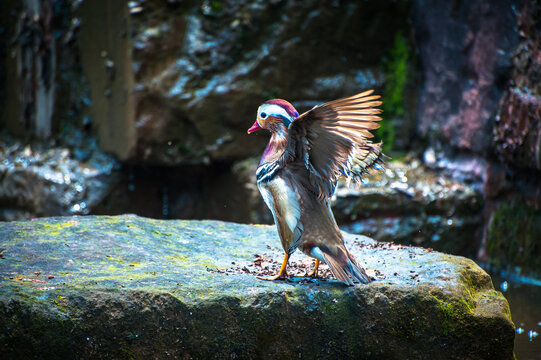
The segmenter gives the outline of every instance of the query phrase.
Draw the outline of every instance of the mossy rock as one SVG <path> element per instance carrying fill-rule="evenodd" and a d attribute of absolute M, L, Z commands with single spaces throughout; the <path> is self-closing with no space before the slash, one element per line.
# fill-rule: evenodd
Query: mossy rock
<path fill-rule="evenodd" d="M 0 358 L 187 358 L 311 358 L 422 359 L 513 359 L 514 327 L 507 302 L 493 287 L 490 277 L 471 260 L 419 248 L 377 243 L 365 237 L 345 234 L 348 247 L 376 280 L 368 285 L 346 286 L 332 279 L 307 280 L 297 276 L 288 281 L 267 282 L 254 278 L 258 268 L 255 253 L 266 260 L 271 271 L 282 256 L 275 228 L 271 226 L 243 225 L 213 221 L 162 221 L 126 215 L 111 217 L 94 216 L 38 219 L 34 221 L 0 223 Z M 294 255 L 292 268 L 305 261 L 304 256 Z"/>
<path fill-rule="evenodd" d="M 489 229 L 487 242 L 487 246 L 490 264 L 496 268 L 510 270 L 526 276 L 541 277 L 541 209 L 538 209 L 521 202 L 516 201 L 511 203 L 504 202 L 500 204 L 493 213 L 489 225 Z"/>

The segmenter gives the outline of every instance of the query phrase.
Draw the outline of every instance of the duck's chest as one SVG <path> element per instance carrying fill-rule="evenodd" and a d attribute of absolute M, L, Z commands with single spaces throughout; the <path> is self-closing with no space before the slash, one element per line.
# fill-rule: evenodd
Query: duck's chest
<path fill-rule="evenodd" d="M 279 175 L 281 174 L 276 173 L 271 176 L 259 176 L 257 182 L 258 188 L 265 202 L 276 217 L 275 211 L 277 210 L 284 214 L 291 212 L 295 212 L 298 217 L 300 195 L 292 185 L 290 181 Z"/>

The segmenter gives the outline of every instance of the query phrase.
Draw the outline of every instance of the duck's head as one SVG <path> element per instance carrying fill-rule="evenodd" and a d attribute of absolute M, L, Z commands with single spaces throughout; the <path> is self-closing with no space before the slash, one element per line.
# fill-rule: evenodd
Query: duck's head
<path fill-rule="evenodd" d="M 250 129 L 247 130 L 248 134 L 261 129 L 266 129 L 272 132 L 287 131 L 289 126 L 299 115 L 297 111 L 288 101 L 281 99 L 274 99 L 265 102 L 258 108 L 256 120 Z"/>

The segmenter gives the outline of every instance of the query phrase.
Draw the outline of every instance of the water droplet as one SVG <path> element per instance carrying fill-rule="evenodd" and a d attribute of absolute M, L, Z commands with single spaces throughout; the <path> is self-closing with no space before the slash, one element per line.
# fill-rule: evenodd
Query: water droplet
<path fill-rule="evenodd" d="M 532 341 L 533 339 L 534 338 L 538 336 L 539 335 L 538 332 L 534 331 L 535 330 L 530 330 L 528 333 L 529 340 Z"/>
<path fill-rule="evenodd" d="M 503 292 L 506 292 L 508 289 L 508 283 L 509 282 L 505 281 L 501 283 L 500 287 Z"/>

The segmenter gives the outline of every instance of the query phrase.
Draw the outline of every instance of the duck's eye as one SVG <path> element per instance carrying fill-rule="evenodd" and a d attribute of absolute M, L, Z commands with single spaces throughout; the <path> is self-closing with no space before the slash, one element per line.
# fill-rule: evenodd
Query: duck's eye
<path fill-rule="evenodd" d="M 267 118 L 268 115 L 264 112 L 263 111 L 260 115 L 260 118 L 263 119 Z"/>

